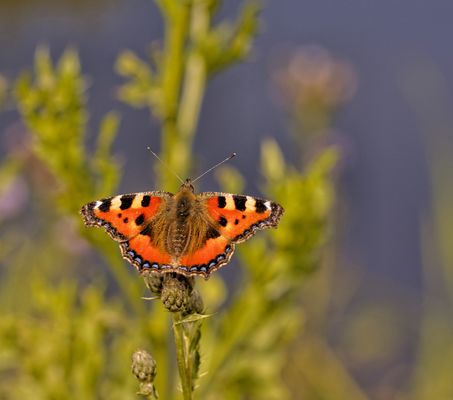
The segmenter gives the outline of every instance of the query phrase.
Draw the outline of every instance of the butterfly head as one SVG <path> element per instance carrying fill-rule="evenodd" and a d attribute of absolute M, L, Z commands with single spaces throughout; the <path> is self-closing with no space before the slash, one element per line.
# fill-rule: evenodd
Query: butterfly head
<path fill-rule="evenodd" d="M 190 191 L 190 192 L 194 193 L 194 186 L 192 184 L 192 180 L 189 178 L 187 178 L 182 184 L 180 188 L 180 190 L 181 190 L 185 189 Z"/>

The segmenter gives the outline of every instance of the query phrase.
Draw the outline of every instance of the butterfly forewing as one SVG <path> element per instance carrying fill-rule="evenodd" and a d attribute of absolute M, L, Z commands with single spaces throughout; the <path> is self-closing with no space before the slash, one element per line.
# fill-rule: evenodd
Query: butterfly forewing
<path fill-rule="evenodd" d="M 90 226 L 97 226 L 105 228 L 107 232 L 114 240 L 122 242 L 134 237 L 144 230 L 151 220 L 160 210 L 165 201 L 173 195 L 171 193 L 155 191 L 120 195 L 88 203 L 82 208 L 81 213 L 86 224 Z"/>
<path fill-rule="evenodd" d="M 218 223 L 219 231 L 222 235 L 235 243 L 239 243 L 251 237 L 258 230 L 272 227 L 276 227 L 283 212 L 283 208 L 276 203 L 255 197 L 215 192 L 217 193 L 203 193 L 199 196 L 205 199 L 208 214 Z"/>

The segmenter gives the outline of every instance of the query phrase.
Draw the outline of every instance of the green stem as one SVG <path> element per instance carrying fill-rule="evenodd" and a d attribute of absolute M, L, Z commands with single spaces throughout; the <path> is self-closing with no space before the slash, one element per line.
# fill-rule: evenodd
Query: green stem
<path fill-rule="evenodd" d="M 183 326 L 181 322 L 182 318 L 180 313 L 173 313 L 173 328 L 175 340 L 177 360 L 178 367 L 183 395 L 184 400 L 192 400 L 192 387 L 193 389 L 190 362 L 188 358 L 188 349 L 184 337 L 184 333 Z"/>
<path fill-rule="evenodd" d="M 190 33 L 192 41 L 192 48 L 188 54 L 184 80 L 178 117 L 178 129 L 183 140 L 191 142 L 193 138 L 197 125 L 206 83 L 206 62 L 203 56 L 196 47 L 197 42 L 207 35 L 210 19 L 206 4 L 202 2 L 198 2 L 192 7 L 191 20 L 191 28 Z"/>
<path fill-rule="evenodd" d="M 162 154 L 174 171 L 180 174 L 187 174 L 190 168 L 192 152 L 192 144 L 198 122 L 203 97 L 205 90 L 207 76 L 205 59 L 197 48 L 199 38 L 205 37 L 209 29 L 210 20 L 209 11 L 206 4 L 202 2 L 189 2 L 185 5 L 180 7 L 180 11 L 174 15 L 171 24 L 177 24 L 177 27 L 167 27 L 168 36 L 165 46 L 165 53 L 163 85 L 164 91 L 167 95 L 166 102 L 166 117 L 163 125 L 162 136 Z M 164 182 L 169 190 L 176 189 L 178 184 L 175 178 L 166 172 L 164 176 Z M 185 54 L 184 47 L 188 41 L 190 47 L 185 58 L 181 56 Z"/>
<path fill-rule="evenodd" d="M 164 159 L 173 170 L 177 173 L 186 172 L 176 167 L 176 160 L 180 157 L 179 153 L 175 150 L 175 145 L 178 141 L 177 117 L 182 79 L 183 80 L 185 47 L 187 41 L 190 19 L 191 2 L 187 1 L 178 4 L 174 4 L 172 12 L 165 15 L 165 31 L 164 56 L 160 72 L 162 83 L 162 95 L 165 96 L 163 107 L 163 126 L 161 135 L 162 141 L 162 147 L 161 152 Z M 169 190 L 173 190 L 177 188 L 177 182 L 175 177 L 167 171 L 161 170 L 161 180 L 160 184 L 164 186 Z"/>

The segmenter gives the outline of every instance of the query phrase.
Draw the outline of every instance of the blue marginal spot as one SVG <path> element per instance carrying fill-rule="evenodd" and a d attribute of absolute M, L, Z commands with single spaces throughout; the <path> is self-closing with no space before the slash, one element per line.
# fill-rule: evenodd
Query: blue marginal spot
<path fill-rule="evenodd" d="M 138 256 L 139 257 L 134 258 L 134 262 L 135 261 L 141 265 L 142 263 L 142 258 Z"/>
<path fill-rule="evenodd" d="M 215 261 L 211 261 L 208 265 L 209 270 L 210 269 L 214 267 L 217 263 Z"/>
<path fill-rule="evenodd" d="M 144 267 L 142 268 L 150 268 L 150 265 L 148 261 L 145 261 L 142 266 Z"/>
<path fill-rule="evenodd" d="M 190 271 L 197 271 L 198 269 L 198 267 L 196 266 L 192 267 L 191 266 Z"/>
<path fill-rule="evenodd" d="M 207 272 L 207 270 L 206 266 L 202 266 L 201 268 L 200 266 L 200 271 L 205 272 Z"/>
<path fill-rule="evenodd" d="M 188 268 L 185 266 L 181 266 L 178 268 L 184 271 L 188 271 Z"/>
<path fill-rule="evenodd" d="M 219 254 L 221 255 L 218 255 L 216 259 L 217 261 L 218 262 L 219 262 L 225 259 L 225 255 L 223 254 Z"/>
<path fill-rule="evenodd" d="M 157 263 L 152 263 L 151 266 L 151 268 L 156 269 L 160 268 L 159 267 L 159 264 Z"/>
<path fill-rule="evenodd" d="M 133 258 L 135 257 L 136 253 L 133 251 L 128 251 L 127 254 L 128 255 Z"/>

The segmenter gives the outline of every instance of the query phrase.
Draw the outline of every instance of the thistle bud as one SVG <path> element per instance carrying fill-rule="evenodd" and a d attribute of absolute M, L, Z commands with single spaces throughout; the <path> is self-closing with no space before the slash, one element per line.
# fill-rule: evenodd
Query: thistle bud
<path fill-rule="evenodd" d="M 152 293 L 153 293 L 158 296 L 160 296 L 162 291 L 163 285 L 163 276 L 160 274 L 155 273 L 149 270 L 145 270 L 142 272 L 142 276 L 146 285 Z"/>
<path fill-rule="evenodd" d="M 185 314 L 194 314 L 192 313 L 201 314 L 203 311 L 204 307 L 203 300 L 200 294 L 197 290 L 193 290 L 190 296 L 189 303 L 187 308 L 185 312 Z"/>
<path fill-rule="evenodd" d="M 190 300 L 193 289 L 193 279 L 191 279 L 179 274 L 166 274 L 163 282 L 163 286 L 161 294 L 161 299 L 165 307 L 171 312 L 186 312 L 190 306 Z"/>
<path fill-rule="evenodd" d="M 141 384 L 148 384 L 153 382 L 157 371 L 156 368 L 156 363 L 152 356 L 148 352 L 144 350 L 138 350 L 132 354 L 132 373 L 134 374 Z"/>

